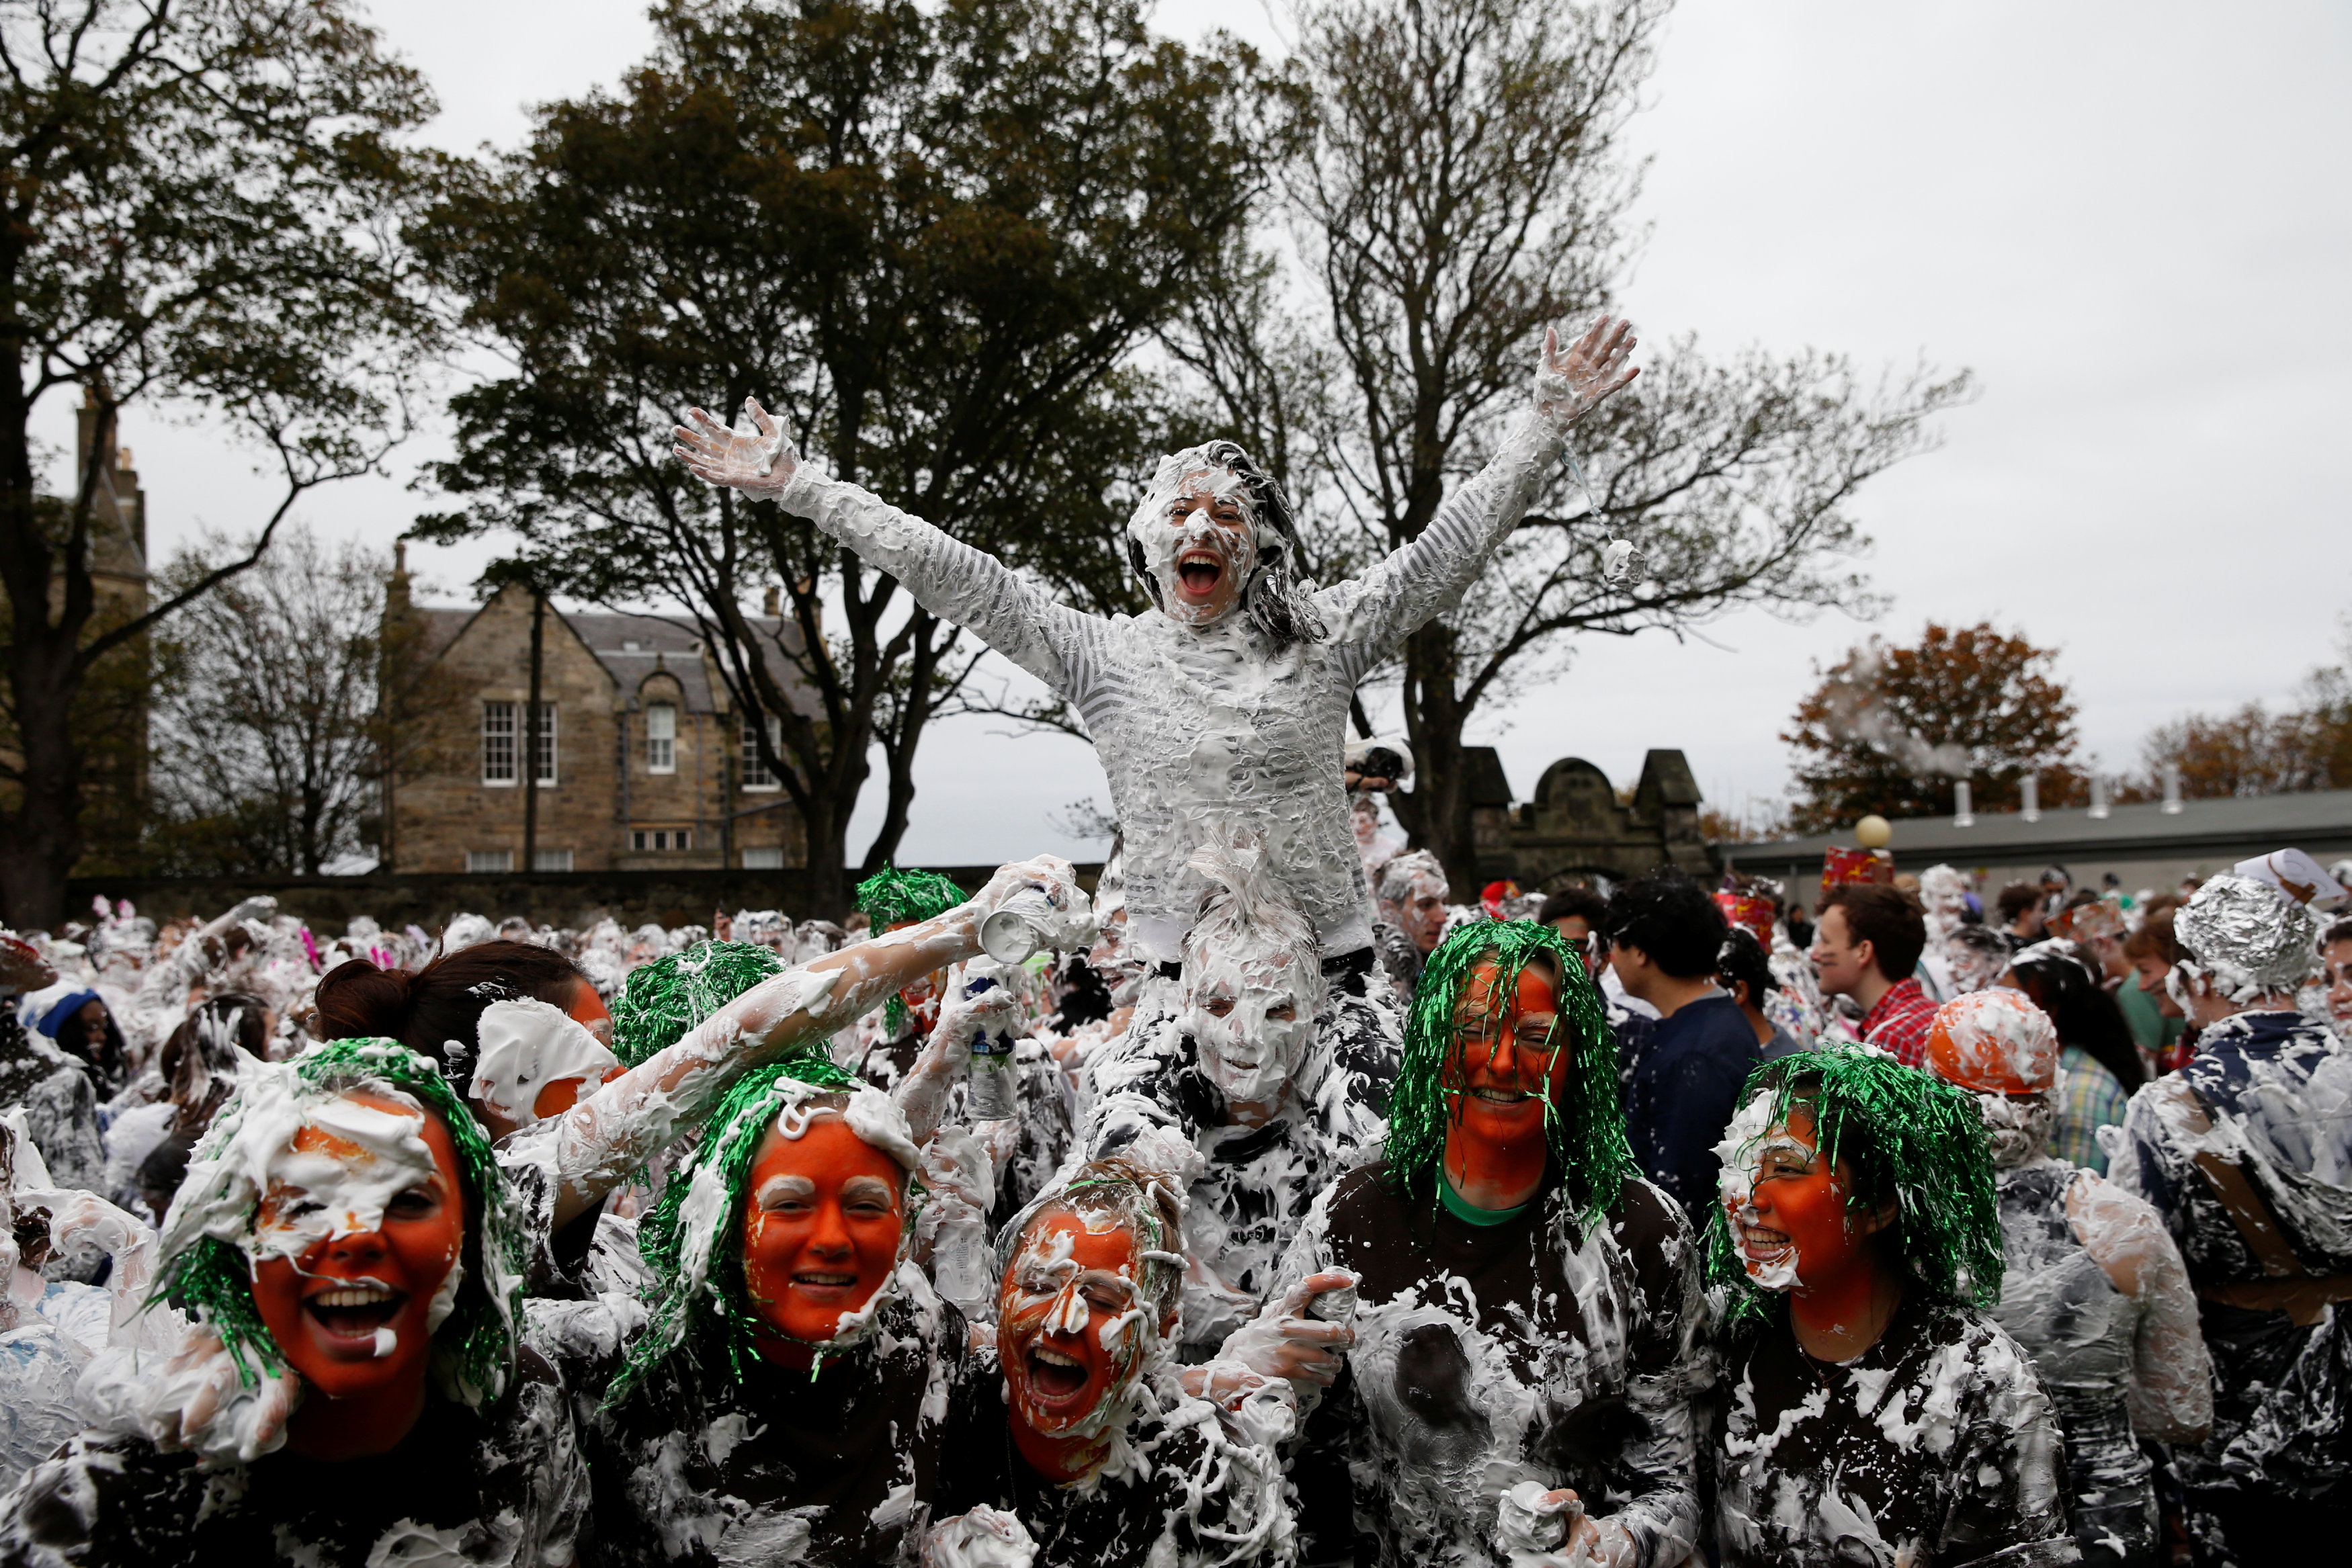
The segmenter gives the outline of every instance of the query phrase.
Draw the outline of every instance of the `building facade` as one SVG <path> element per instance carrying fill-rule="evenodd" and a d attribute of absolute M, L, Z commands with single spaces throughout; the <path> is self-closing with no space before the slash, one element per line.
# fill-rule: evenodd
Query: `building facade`
<path fill-rule="evenodd" d="M 402 727 L 412 731 L 384 784 L 383 869 L 405 873 L 604 872 L 796 868 L 805 863 L 803 827 L 781 786 L 761 763 L 753 737 L 697 632 L 657 616 L 563 612 L 510 586 L 477 609 L 430 608 L 409 603 L 404 564 L 396 569 L 386 614 L 404 622 L 386 644 L 404 646 L 422 667 L 405 685 L 420 697 Z M 771 657 L 787 691 L 795 688 L 784 653 L 797 646 L 797 628 L 771 615 L 752 622 L 757 633 L 778 643 Z M 541 722 L 534 757 L 530 737 L 530 649 L 534 613 L 540 615 Z M 533 863 L 525 868 L 526 814 L 536 805 Z"/>

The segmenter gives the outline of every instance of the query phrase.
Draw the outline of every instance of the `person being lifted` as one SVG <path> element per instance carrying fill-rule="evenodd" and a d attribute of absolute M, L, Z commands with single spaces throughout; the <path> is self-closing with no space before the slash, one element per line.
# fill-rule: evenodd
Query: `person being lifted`
<path fill-rule="evenodd" d="M 1629 324 L 1602 317 L 1572 346 L 1548 332 L 1525 413 L 1498 442 L 1491 462 L 1447 500 L 1420 536 L 1358 577 L 1318 591 L 1300 576 L 1298 531 L 1283 487 L 1235 443 L 1219 440 L 1163 458 L 1126 529 L 1125 552 L 1153 605 L 1139 615 L 1092 616 L 1068 607 L 998 559 L 803 462 L 781 424 L 751 399 L 734 430 L 698 407 L 676 432 L 677 456 L 704 481 L 773 500 L 902 582 L 929 612 L 971 629 L 1072 705 L 1096 742 L 1123 831 L 1131 944 L 1146 962 L 1174 966 L 1203 888 L 1186 866 L 1212 821 L 1251 835 L 1316 929 L 1323 966 L 1342 995 L 1360 997 L 1373 966 L 1370 900 L 1339 768 L 1351 692 L 1418 627 L 1452 607 L 1546 485 L 1578 420 L 1634 377 Z"/>

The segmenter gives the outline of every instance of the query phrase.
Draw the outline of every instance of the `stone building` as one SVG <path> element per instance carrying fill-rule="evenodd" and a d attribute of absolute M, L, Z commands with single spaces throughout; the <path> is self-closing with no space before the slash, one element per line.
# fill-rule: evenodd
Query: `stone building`
<path fill-rule="evenodd" d="M 1466 748 L 1464 764 L 1472 770 L 1473 821 L 1483 875 L 1517 881 L 1528 893 L 1549 893 L 1574 881 L 1602 877 L 1617 883 L 1671 863 L 1706 882 L 1715 871 L 1715 861 L 1699 828 L 1700 792 L 1682 751 L 1658 748 L 1647 753 L 1639 782 L 1625 804 L 1601 769 L 1582 758 L 1561 758 L 1546 768 L 1528 800 L 1514 805 L 1499 758 L 1491 747 Z"/>
<path fill-rule="evenodd" d="M 88 848 L 77 869 L 110 872 L 136 862 L 149 795 L 149 699 L 152 668 L 150 640 L 142 633 L 110 653 L 92 667 L 73 704 L 73 728 L 83 757 L 83 826 Z M 102 426 L 93 395 L 77 412 L 75 482 L 91 472 L 93 449 L 99 454 L 90 500 L 88 560 L 94 611 L 86 636 L 94 636 L 146 614 L 152 604 L 144 495 L 129 446 L 118 444 L 121 430 L 111 419 Z M 49 581 L 52 614 L 62 605 L 66 577 L 60 570 Z"/>
<path fill-rule="evenodd" d="M 536 793 L 536 873 L 793 868 L 805 863 L 803 825 L 782 788 L 760 763 L 755 742 L 696 632 L 657 616 L 562 612 L 549 603 L 541 625 L 541 727 L 533 783 L 526 775 L 533 596 L 510 586 L 477 609 L 421 608 L 409 602 L 404 562 L 396 568 L 387 607 L 387 645 L 404 645 L 416 664 L 403 756 L 385 785 L 382 866 L 401 873 L 499 873 L 523 870 L 526 795 Z M 758 633 L 796 648 L 798 628 L 772 614 L 751 622 Z M 793 690 L 790 667 L 775 657 L 780 681 Z"/>

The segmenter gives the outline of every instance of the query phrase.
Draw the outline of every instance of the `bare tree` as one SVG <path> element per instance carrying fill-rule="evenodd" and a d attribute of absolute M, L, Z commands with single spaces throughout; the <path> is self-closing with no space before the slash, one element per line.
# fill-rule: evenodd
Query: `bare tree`
<path fill-rule="evenodd" d="M 1409 543 L 1429 525 L 1449 488 L 1479 467 L 1503 421 L 1525 407 L 1537 343 L 1546 324 L 1607 308 L 1632 251 L 1629 218 L 1639 183 L 1617 145 L 1647 72 L 1664 0 L 1563 5 L 1549 0 L 1334 0 L 1302 7 L 1293 79 L 1300 120 L 1289 147 L 1285 207 L 1299 267 L 1286 274 L 1265 256 L 1227 268 L 1219 308 L 1189 312 L 1172 345 L 1244 438 L 1269 449 L 1310 505 L 1326 575 Z M 1965 378 L 1918 371 L 1866 384 L 1842 358 L 1814 353 L 1709 363 L 1688 340 L 1644 351 L 1641 380 L 1578 427 L 1572 450 L 1591 487 L 1566 468 L 1455 612 L 1413 633 L 1391 672 L 1419 765 L 1416 789 L 1392 798 L 1400 821 L 1466 885 L 1477 875 L 1463 756 L 1465 732 L 1483 706 L 1562 667 L 1579 633 L 1682 635 L 1747 605 L 1790 614 L 1874 607 L 1849 560 L 1867 544 L 1843 509 L 1861 482 L 1929 443 L 1927 418 L 1965 394 Z M 1639 548 L 1634 570 L 1605 571 L 1612 538 Z"/>
<path fill-rule="evenodd" d="M 420 727 L 387 722 L 383 607 L 389 563 L 381 554 L 350 543 L 331 550 L 307 528 L 297 528 L 255 567 L 188 606 L 156 641 L 154 826 L 149 843 L 154 861 L 166 871 L 206 874 L 253 873 L 315 874 L 369 845 L 383 747 L 406 746 Z M 215 559 L 247 552 L 242 543 L 183 553 L 163 574 L 168 588 L 202 579 Z"/>

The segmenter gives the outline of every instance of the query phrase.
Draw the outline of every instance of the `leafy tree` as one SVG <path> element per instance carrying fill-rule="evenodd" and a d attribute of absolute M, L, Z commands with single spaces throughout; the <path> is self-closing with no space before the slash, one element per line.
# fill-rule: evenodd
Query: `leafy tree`
<path fill-rule="evenodd" d="M 2041 805 L 2052 809 L 2086 800 L 2088 776 L 2075 766 L 2075 705 L 2052 672 L 2056 653 L 1986 623 L 1953 630 L 1930 622 L 1916 646 L 1891 646 L 1877 637 L 1846 653 L 1797 706 L 1793 729 L 1780 737 L 1798 750 L 1791 825 L 1798 832 L 1827 831 L 1873 812 L 1890 818 L 1948 815 L 1954 810 L 1954 782 L 1969 779 L 1976 809 L 2011 810 L 2021 805 L 2022 778 L 2038 777 Z"/>
<path fill-rule="evenodd" d="M 922 727 L 960 702 L 981 649 L 810 527 L 767 502 L 705 490 L 670 458 L 670 428 L 689 403 L 728 413 L 756 393 L 838 473 L 1097 610 L 1139 607 L 1116 545 L 1135 474 L 1163 416 L 1157 389 L 1132 368 L 1135 348 L 1196 290 L 1262 183 L 1251 132 L 1254 68 L 1245 50 L 1207 58 L 1147 35 L 1136 0 L 966 0 L 757 5 L 731 1 L 657 8 L 657 52 L 616 90 L 544 109 L 526 151 L 494 162 L 418 235 L 465 303 L 465 325 L 494 340 L 517 371 L 457 398 L 458 455 L 436 476 L 466 509 L 425 522 L 428 538 L 505 528 L 520 534 L 539 581 L 593 600 L 675 603 L 709 641 L 737 705 L 769 718 L 760 748 L 806 824 L 814 897 L 841 905 L 850 873 L 845 827 L 878 746 L 887 772 L 884 822 L 863 859 L 869 871 L 894 854 L 905 827 Z M 779 582 L 795 638 L 762 631 L 745 606 Z"/>
<path fill-rule="evenodd" d="M 1545 325 L 1606 307 L 1630 260 L 1635 181 L 1617 146 L 1647 72 L 1664 0 L 1325 0 L 1304 7 L 1292 80 L 1299 110 L 1284 170 L 1284 204 L 1304 261 L 1286 287 L 1271 256 L 1225 267 L 1216 309 L 1194 308 L 1171 335 L 1238 438 L 1271 452 L 1278 473 L 1308 495 L 1325 579 L 1408 543 L 1431 523 L 1446 494 L 1483 463 L 1503 423 L 1526 408 L 1536 347 Z M 1486 705 L 1559 672 L 1580 635 L 1685 632 L 1748 606 L 1800 614 L 1830 605 L 1866 611 L 1871 601 L 1847 562 L 1867 544 L 1844 509 L 1861 483 L 1930 442 L 1926 421 L 1965 393 L 1965 378 L 1917 373 L 1868 388 L 1842 358 L 1811 352 L 1709 362 L 1688 340 L 1644 350 L 1641 379 L 1579 426 L 1572 446 L 1591 486 L 1560 474 L 1456 611 L 1415 632 L 1391 672 L 1419 767 L 1416 789 L 1391 799 L 1414 841 L 1436 852 L 1459 886 L 1476 883 L 1464 737 Z M 1645 567 L 1612 581 L 1602 566 L 1612 536 L 1637 544 Z"/>
<path fill-rule="evenodd" d="M 386 139 L 427 119 L 434 106 L 418 77 L 380 53 L 377 37 L 342 0 L 9 0 L 0 10 L 0 328 L 11 371 L 0 380 L 0 915 L 15 925 L 47 925 L 61 915 L 66 877 L 85 851 L 86 737 L 79 699 L 101 664 L 130 660 L 164 619 L 255 564 L 298 499 L 317 486 L 368 470 L 404 429 L 405 389 L 431 329 L 391 231 L 418 190 L 416 163 Z M 245 551 L 175 583 L 149 607 L 110 614 L 92 578 L 93 519 L 120 409 L 155 402 L 219 416 L 280 470 L 283 488 Z M 42 409 L 61 397 L 85 403 L 96 439 L 68 490 L 47 493 L 32 430 Z"/>
<path fill-rule="evenodd" d="M 2181 793 L 2189 799 L 2245 797 L 2352 787 L 2352 676 L 2343 664 L 2315 669 L 2305 679 L 2296 700 L 2275 715 L 2257 701 L 2227 714 L 2189 714 L 2157 728 L 2142 742 L 2142 771 L 2123 782 L 2116 796 L 2120 801 L 2162 799 L 2167 764 L 2179 767 Z"/>

